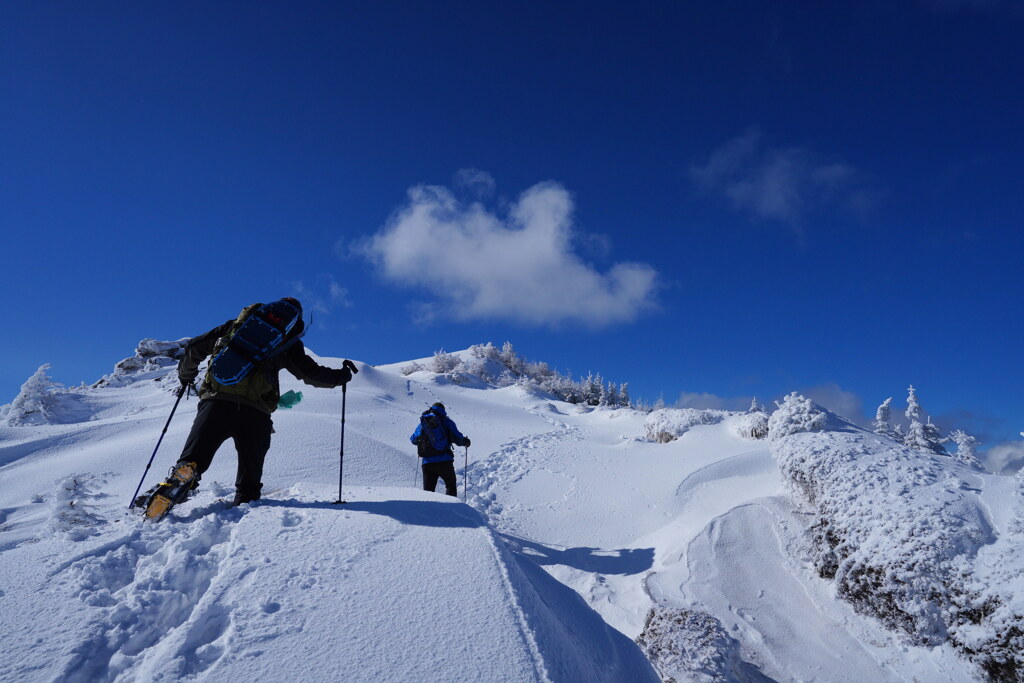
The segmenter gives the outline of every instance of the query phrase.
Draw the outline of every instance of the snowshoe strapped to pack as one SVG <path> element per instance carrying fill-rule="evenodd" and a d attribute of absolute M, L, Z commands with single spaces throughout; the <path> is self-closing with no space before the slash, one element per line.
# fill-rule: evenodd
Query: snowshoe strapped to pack
<path fill-rule="evenodd" d="M 232 332 L 220 342 L 221 349 L 211 362 L 210 373 L 215 381 L 222 385 L 229 386 L 237 384 L 250 373 L 256 364 L 283 351 L 300 338 L 305 331 L 304 326 L 300 333 L 288 338 L 297 324 L 301 324 L 302 309 L 288 301 L 280 300 L 268 304 L 254 305 L 244 310 Z"/>

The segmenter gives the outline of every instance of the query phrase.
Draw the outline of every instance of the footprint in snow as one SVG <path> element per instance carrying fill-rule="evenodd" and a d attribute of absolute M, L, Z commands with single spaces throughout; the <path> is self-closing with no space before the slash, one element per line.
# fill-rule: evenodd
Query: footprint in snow
<path fill-rule="evenodd" d="M 282 527 L 289 528 L 295 527 L 302 523 L 303 519 L 304 519 L 302 515 L 298 513 L 290 511 L 285 511 L 281 517 Z"/>

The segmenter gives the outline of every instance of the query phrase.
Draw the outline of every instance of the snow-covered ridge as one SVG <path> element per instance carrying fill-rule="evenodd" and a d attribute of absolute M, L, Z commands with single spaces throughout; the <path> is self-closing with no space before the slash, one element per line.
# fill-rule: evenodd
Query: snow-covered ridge
<path fill-rule="evenodd" d="M 813 511 L 816 520 L 810 528 L 811 558 L 821 576 L 834 581 L 838 595 L 862 611 L 907 634 L 913 642 L 931 646 L 948 642 L 977 664 L 993 680 L 1019 681 L 1024 673 L 1024 595 L 1019 577 L 1024 573 L 1021 551 L 1020 499 L 1013 517 L 1007 519 L 989 506 L 1003 501 L 985 500 L 984 492 L 1001 484 L 996 475 L 983 475 L 970 465 L 945 456 L 910 449 L 887 437 L 867 432 L 793 394 L 771 418 L 769 439 L 772 453 L 793 491 L 795 499 Z"/>
<path fill-rule="evenodd" d="M 183 505 L 165 525 L 139 525 L 122 513 L 174 401 L 176 341 L 142 348 L 95 387 L 49 388 L 41 393 L 75 397 L 87 418 L 0 429 L 0 636 L 25 657 L 0 664 L 0 677 L 80 680 L 209 679 L 271 671 L 286 676 L 359 678 L 347 661 L 376 679 L 483 680 L 648 680 L 655 674 L 629 639 L 634 638 L 664 681 L 801 680 L 861 681 L 950 681 L 1015 675 L 1002 653 L 1014 651 L 1023 571 L 1024 481 L 984 474 L 947 456 L 911 452 L 884 436 L 866 433 L 794 395 L 775 413 L 632 409 L 602 401 L 599 382 L 567 402 L 548 389 L 509 355 L 486 346 L 383 367 L 364 366 L 349 386 L 344 486 L 349 508 L 328 505 L 337 494 L 340 391 L 311 389 L 282 373 L 282 390 L 303 390 L 305 397 L 297 407 L 274 414 L 276 432 L 264 475 L 265 501 L 230 511 L 218 499 L 231 494 L 236 459 L 229 444 L 218 454 L 197 498 Z M 468 479 L 468 505 L 414 489 L 418 463 L 407 439 L 424 407 L 440 399 L 474 445 L 457 459 L 461 486 Z M 898 607 L 893 619 L 866 604 L 835 599 L 844 558 L 851 576 L 908 579 L 907 591 L 877 592 L 879 605 Z M 174 460 L 188 432 L 197 401 L 183 399 L 148 479 L 153 479 Z M 945 569 L 971 602 L 931 603 Z M 853 543 L 833 547 L 824 529 L 843 531 Z M 979 615 L 976 623 L 958 624 L 947 617 L 956 612 Z M 887 458 L 906 460 L 892 476 Z M 27 629 L 18 614 L 40 615 Z M 333 368 L 341 359 L 317 358 Z M 445 632 L 441 648 L 431 633 Z"/>
<path fill-rule="evenodd" d="M 240 677 L 268 680 L 382 680 L 491 681 L 658 680 L 638 646 L 603 621 L 580 597 L 506 544 L 481 513 L 457 500 L 409 487 L 418 462 L 406 439 L 423 407 L 439 397 L 459 409 L 459 422 L 486 446 L 489 437 L 473 419 L 473 404 L 449 392 L 466 390 L 437 375 L 417 381 L 364 365 L 350 388 L 344 506 L 337 506 L 339 391 L 309 390 L 299 407 L 275 414 L 277 430 L 265 472 L 266 494 L 260 503 L 229 510 L 221 498 L 231 493 L 235 459 L 228 445 L 219 453 L 198 494 L 157 526 L 126 515 L 124 509 L 175 398 L 166 388 L 174 373 L 175 345 L 140 345 L 141 351 L 92 388 L 44 387 L 43 396 L 74 395 L 85 401 L 91 417 L 83 421 L 0 428 L 0 637 L 15 656 L 0 661 L 0 680 L 130 681 L 135 680 L 217 680 Z M 195 400 L 181 402 L 148 480 L 156 480 L 181 448 L 195 410 Z M 518 402 L 518 388 L 482 392 Z M 302 386 L 285 375 L 283 388 Z M 319 359 L 336 368 L 340 359 Z"/>

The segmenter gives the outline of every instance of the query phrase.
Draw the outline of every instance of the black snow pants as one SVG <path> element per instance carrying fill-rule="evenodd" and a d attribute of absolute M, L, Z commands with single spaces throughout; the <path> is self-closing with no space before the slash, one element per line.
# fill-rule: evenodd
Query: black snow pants
<path fill-rule="evenodd" d="M 236 481 L 235 504 L 258 500 L 261 494 L 264 459 L 269 448 L 273 429 L 272 419 L 269 415 L 253 407 L 226 400 L 207 399 L 201 401 L 190 433 L 178 462 L 196 462 L 200 476 L 209 468 L 218 449 L 229 438 L 233 439 L 238 455 Z"/>
<path fill-rule="evenodd" d="M 457 487 L 456 474 L 453 461 L 443 461 L 445 462 L 425 463 L 422 466 L 423 480 L 423 486 L 424 490 L 433 492 L 435 489 L 439 477 L 444 481 L 446 488 L 446 494 L 450 496 L 457 496 Z"/>

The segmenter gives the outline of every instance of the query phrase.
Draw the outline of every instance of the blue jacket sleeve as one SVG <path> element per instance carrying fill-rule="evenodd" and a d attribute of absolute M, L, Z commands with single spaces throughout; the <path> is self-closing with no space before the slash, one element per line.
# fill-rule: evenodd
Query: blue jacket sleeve
<path fill-rule="evenodd" d="M 418 424 L 414 432 L 410 437 L 410 441 L 415 445 L 418 444 L 418 440 L 421 434 L 422 424 Z"/>
<path fill-rule="evenodd" d="M 458 446 L 465 446 L 467 439 L 458 429 L 455 423 L 451 419 L 446 417 L 446 426 L 451 437 L 451 441 Z"/>

